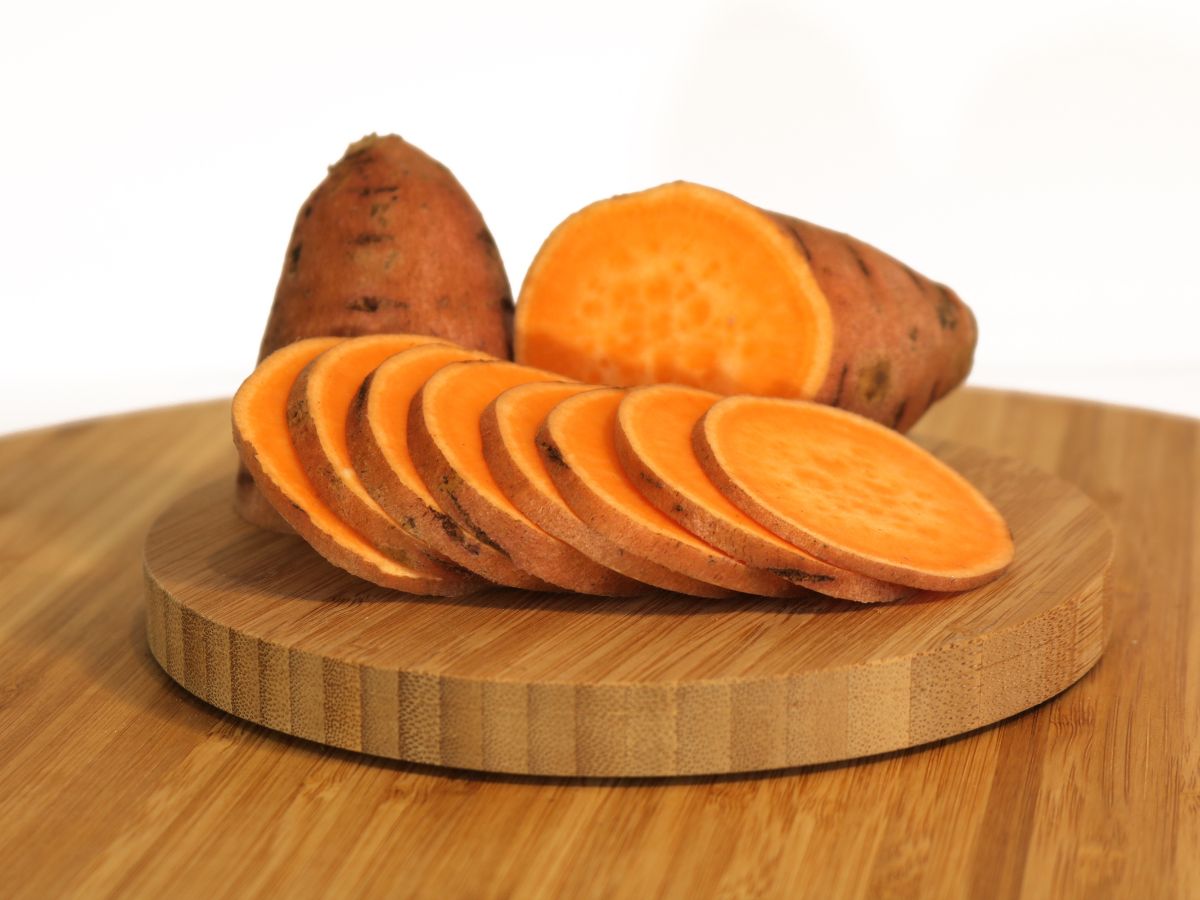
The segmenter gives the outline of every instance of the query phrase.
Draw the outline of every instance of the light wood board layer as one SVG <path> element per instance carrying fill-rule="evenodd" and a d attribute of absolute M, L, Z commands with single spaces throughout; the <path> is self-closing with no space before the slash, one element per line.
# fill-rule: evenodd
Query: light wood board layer
<path fill-rule="evenodd" d="M 846 759 L 908 747 L 973 730 L 1031 707 L 1071 685 L 1098 660 L 1108 634 L 1104 582 L 1112 539 L 1101 511 L 1078 490 L 1023 463 L 952 444 L 937 450 L 991 496 L 1008 518 L 1017 544 L 1016 564 L 1000 580 L 974 591 L 950 595 L 925 592 L 900 603 L 866 606 L 817 597 L 803 602 L 753 598 L 710 602 L 651 589 L 643 598 L 618 600 L 497 588 L 464 600 L 408 596 L 376 588 L 333 569 L 296 538 L 258 531 L 234 515 L 224 480 L 191 492 L 171 507 L 149 532 L 146 556 L 149 643 L 157 660 L 184 688 L 220 708 L 261 725 L 333 746 L 421 763 L 511 773 L 565 776 L 657 776 L 745 772 Z"/>

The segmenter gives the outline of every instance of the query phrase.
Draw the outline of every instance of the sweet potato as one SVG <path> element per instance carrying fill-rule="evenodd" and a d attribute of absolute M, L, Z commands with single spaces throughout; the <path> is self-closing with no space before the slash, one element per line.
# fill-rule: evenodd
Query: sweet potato
<path fill-rule="evenodd" d="M 855 414 L 807 402 L 742 396 L 727 398 L 713 405 L 695 426 L 694 447 L 703 469 L 731 502 L 772 531 L 829 563 L 909 587 L 934 590 L 964 590 L 994 580 L 1013 560 L 1013 541 L 1002 515 L 966 479 L 924 449 L 895 432 Z"/>
<path fill-rule="evenodd" d="M 693 451 L 692 438 L 696 423 L 720 397 L 707 391 L 675 385 L 657 385 L 630 390 L 618 408 L 616 435 L 617 453 L 628 476 L 651 503 L 699 537 L 749 565 L 766 569 L 822 594 L 860 602 L 892 601 L 911 594 L 912 590 L 825 563 L 768 530 L 728 500 L 705 473 Z"/>
<path fill-rule="evenodd" d="M 346 422 L 351 405 L 365 378 L 388 357 L 411 348 L 441 341 L 421 335 L 373 335 L 346 340 L 320 354 L 302 370 L 292 386 L 288 401 L 287 420 L 293 444 L 316 492 L 340 519 L 364 536 L 375 548 L 415 569 L 441 575 L 446 574 L 446 558 L 407 532 L 378 505 L 363 485 L 351 462 L 346 435 Z"/>
<path fill-rule="evenodd" d="M 458 595 L 476 588 L 477 582 L 448 571 L 443 576 L 416 570 L 384 555 L 360 534 L 340 520 L 316 492 L 291 441 L 287 420 L 287 399 L 297 375 L 316 356 L 339 343 L 339 338 L 312 338 L 288 345 L 265 359 L 242 385 L 234 398 L 232 412 L 234 438 L 241 457 L 265 499 L 297 533 L 330 562 L 352 574 L 382 586 L 408 592 L 441 595 Z"/>
<path fill-rule="evenodd" d="M 617 410 L 625 391 L 618 389 L 597 389 L 563 400 L 550 413 L 538 431 L 537 444 L 548 471 L 567 503 L 589 526 L 626 551 L 650 558 L 654 562 L 693 578 L 731 590 L 778 597 L 806 596 L 806 591 L 765 570 L 751 568 L 689 532 L 646 500 L 626 475 L 616 454 L 615 434 Z"/>
<path fill-rule="evenodd" d="M 289 241 L 275 297 L 262 340 L 259 360 L 296 339 L 318 336 L 353 336 L 381 333 L 429 334 L 504 358 L 511 357 L 512 293 L 495 243 L 474 203 L 448 169 L 399 137 L 370 135 L 351 145 L 301 207 Z M 239 480 L 239 511 L 256 524 L 279 528 L 244 477 Z"/>
<path fill-rule="evenodd" d="M 347 442 L 351 460 L 365 488 L 382 509 L 415 538 L 471 572 L 502 585 L 533 590 L 555 590 L 554 586 L 518 568 L 504 553 L 461 528 L 456 521 L 442 510 L 415 468 L 409 449 L 407 430 L 410 403 L 427 379 L 443 366 L 467 360 L 492 359 L 486 354 L 449 345 L 435 344 L 404 351 L 383 362 L 362 384 L 347 417 Z"/>
<path fill-rule="evenodd" d="M 480 428 L 485 458 L 497 483 L 518 509 L 547 532 L 571 545 L 600 564 L 646 584 L 676 592 L 704 597 L 727 597 L 730 592 L 680 574 L 621 548 L 583 522 L 567 505 L 548 473 L 536 445 L 537 430 L 551 409 L 561 401 L 596 387 L 572 382 L 534 382 L 510 388 L 497 396 L 480 417 Z"/>
<path fill-rule="evenodd" d="M 502 361 L 454 363 L 446 366 L 430 377 L 413 401 L 409 417 L 409 444 L 414 465 L 444 511 L 477 537 L 508 555 L 517 566 L 552 584 L 581 593 L 622 596 L 644 593 L 645 587 L 601 565 L 536 525 L 514 505 L 496 482 L 484 456 L 479 420 L 486 407 L 505 389 L 521 384 L 558 378 L 548 373 Z"/>
<path fill-rule="evenodd" d="M 516 314 L 515 358 L 518 363 L 545 368 L 583 381 L 621 386 L 674 382 L 728 394 L 743 393 L 808 399 L 852 410 L 904 432 L 931 404 L 961 382 L 970 370 L 977 329 L 971 312 L 952 291 L 859 240 L 786 216 L 761 210 L 724 192 L 680 181 L 646 191 L 598 202 L 571 216 L 552 233 L 538 253 L 523 284 Z"/>

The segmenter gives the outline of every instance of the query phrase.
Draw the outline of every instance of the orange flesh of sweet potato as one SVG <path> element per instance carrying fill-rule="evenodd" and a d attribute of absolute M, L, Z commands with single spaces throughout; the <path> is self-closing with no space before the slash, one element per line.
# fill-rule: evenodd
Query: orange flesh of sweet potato
<path fill-rule="evenodd" d="M 263 495 L 275 509 L 317 552 L 335 565 L 359 577 L 388 588 L 420 594 L 456 595 L 475 588 L 475 582 L 449 574 L 444 577 L 416 571 L 382 554 L 361 535 L 339 519 L 315 490 L 291 441 L 286 415 L 288 395 L 299 372 L 316 356 L 340 342 L 338 338 L 316 338 L 290 344 L 264 360 L 236 393 L 232 409 L 234 437 L 241 457 Z"/>
<path fill-rule="evenodd" d="M 675 385 L 659 385 L 630 390 L 618 408 L 616 436 L 618 454 L 629 477 L 648 500 L 693 533 L 747 564 L 764 568 L 811 589 L 830 596 L 862 602 L 892 601 L 911 594 L 912 590 L 830 565 L 776 535 L 748 516 L 719 491 L 702 468 L 693 448 L 692 437 L 697 422 L 721 397 L 707 391 Z"/>
<path fill-rule="evenodd" d="M 770 596 L 795 597 L 807 595 L 802 589 L 767 571 L 751 568 L 689 532 L 646 500 L 627 476 L 616 453 L 615 434 L 617 411 L 625 391 L 618 389 L 597 389 L 566 399 L 555 407 L 539 430 L 537 444 L 550 475 L 567 503 L 586 523 L 624 549 L 693 578 L 729 589 Z"/>
<path fill-rule="evenodd" d="M 721 191 L 679 182 L 595 203 L 565 220 L 547 239 L 526 275 L 516 313 L 515 360 L 589 382 L 624 386 L 668 382 L 700 387 L 723 394 L 742 393 L 810 399 L 853 410 L 902 431 L 911 426 L 929 405 L 963 380 L 970 368 L 977 333 L 971 312 L 954 293 L 870 246 L 845 235 L 755 207 Z"/>
<path fill-rule="evenodd" d="M 535 382 L 510 388 L 498 396 L 481 415 L 480 425 L 485 457 L 497 483 L 519 509 L 539 526 L 601 564 L 648 585 L 695 596 L 718 598 L 727 596 L 729 592 L 677 573 L 621 548 L 583 522 L 569 507 L 551 478 L 537 449 L 536 438 L 540 426 L 552 409 L 561 401 L 596 387 L 568 382 Z"/>
<path fill-rule="evenodd" d="M 714 404 L 696 426 L 693 445 L 703 467 L 721 491 L 748 514 L 782 536 L 832 564 L 911 587 L 934 590 L 963 590 L 988 582 L 1002 573 L 1012 560 L 1014 547 L 1006 522 L 990 502 L 963 477 L 922 448 L 893 431 L 849 412 L 805 402 L 734 396 Z"/>
<path fill-rule="evenodd" d="M 347 419 L 352 403 L 364 380 L 384 360 L 404 350 L 441 341 L 424 335 L 376 335 L 349 339 L 323 352 L 303 369 L 291 389 L 288 405 L 288 423 L 294 446 L 315 490 L 338 516 L 380 550 L 408 566 L 435 574 L 447 574 L 443 557 L 405 531 L 373 500 L 353 467 L 346 436 Z"/>
<path fill-rule="evenodd" d="M 507 553 L 518 566 L 551 583 L 581 593 L 628 596 L 644 592 L 645 587 L 592 560 L 578 550 L 545 531 L 519 510 L 497 484 L 484 454 L 480 422 L 482 414 L 501 392 L 515 386 L 559 377 L 539 370 L 498 361 L 455 363 L 441 369 L 427 381 L 410 408 L 409 440 L 415 465 L 445 512 L 482 539 Z"/>
<path fill-rule="evenodd" d="M 347 419 L 348 448 L 354 467 L 369 493 L 383 509 L 415 537 L 464 568 L 500 585 L 535 590 L 554 590 L 553 586 L 516 567 L 508 557 L 464 530 L 442 510 L 417 471 L 410 454 L 407 429 L 411 402 L 428 378 L 446 365 L 467 360 L 492 359 L 486 354 L 449 345 L 433 344 L 402 352 L 386 360 L 367 378 L 355 399 Z"/>

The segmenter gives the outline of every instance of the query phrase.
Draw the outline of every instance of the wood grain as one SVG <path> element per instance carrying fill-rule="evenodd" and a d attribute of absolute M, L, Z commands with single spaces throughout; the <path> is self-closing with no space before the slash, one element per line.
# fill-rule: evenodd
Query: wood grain
<path fill-rule="evenodd" d="M 937 452 L 999 503 L 1017 540 L 1017 560 L 1003 578 L 977 590 L 949 595 L 926 592 L 897 603 L 865 606 L 811 595 L 809 600 L 751 598 L 709 602 L 651 589 L 636 601 L 494 588 L 463 599 L 406 596 L 368 585 L 335 569 L 299 540 L 256 530 L 235 514 L 225 478 L 183 496 L 153 526 L 146 542 L 147 630 L 151 652 L 171 677 L 200 698 L 252 722 L 332 746 L 421 763 L 518 774 L 632 777 L 744 772 L 833 761 L 890 751 L 960 734 L 1032 707 L 1077 681 L 1098 659 L 1109 634 L 1105 584 L 1113 543 L 1103 513 L 1077 489 L 1018 461 L 944 443 Z M 234 706 L 245 685 L 257 685 L 259 703 Z"/>
<path fill-rule="evenodd" d="M 1112 638 L 1102 660 L 1070 690 L 1031 711 L 959 738 L 868 759 L 753 775 L 625 782 L 479 775 L 363 757 L 250 726 L 191 697 L 162 673 L 145 645 L 141 553 L 151 519 L 188 488 L 231 471 L 227 402 L 160 410 L 0 439 L 0 870 L 10 896 L 571 897 L 1196 897 L 1200 893 L 1200 688 L 1200 422 L 1145 411 L 969 389 L 938 404 L 919 431 L 1018 456 L 1079 486 L 1103 508 L 1114 528 Z M 239 683 L 233 703 L 259 704 L 258 684 Z M 364 738 L 385 744 L 400 738 L 385 729 Z M 368 690 L 390 704 L 387 682 Z"/>

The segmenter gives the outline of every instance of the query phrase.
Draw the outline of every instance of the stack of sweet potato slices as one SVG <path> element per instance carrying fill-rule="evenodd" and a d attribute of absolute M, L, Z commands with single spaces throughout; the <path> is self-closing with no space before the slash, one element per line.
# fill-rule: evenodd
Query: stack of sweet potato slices
<path fill-rule="evenodd" d="M 593 386 L 419 335 L 375 335 L 355 338 L 312 338 L 286 346 L 264 360 L 238 391 L 233 404 L 234 441 L 262 493 L 299 535 L 332 564 L 371 582 L 403 592 L 454 597 L 492 586 L 630 597 L 658 588 L 699 597 L 765 596 L 803 600 L 811 591 L 856 602 L 891 602 L 921 590 L 959 592 L 1002 575 L 1013 557 L 1013 542 L 1001 514 L 965 478 L 904 436 L 852 413 L 803 401 L 714 394 L 673 384 L 626 389 Z"/>

